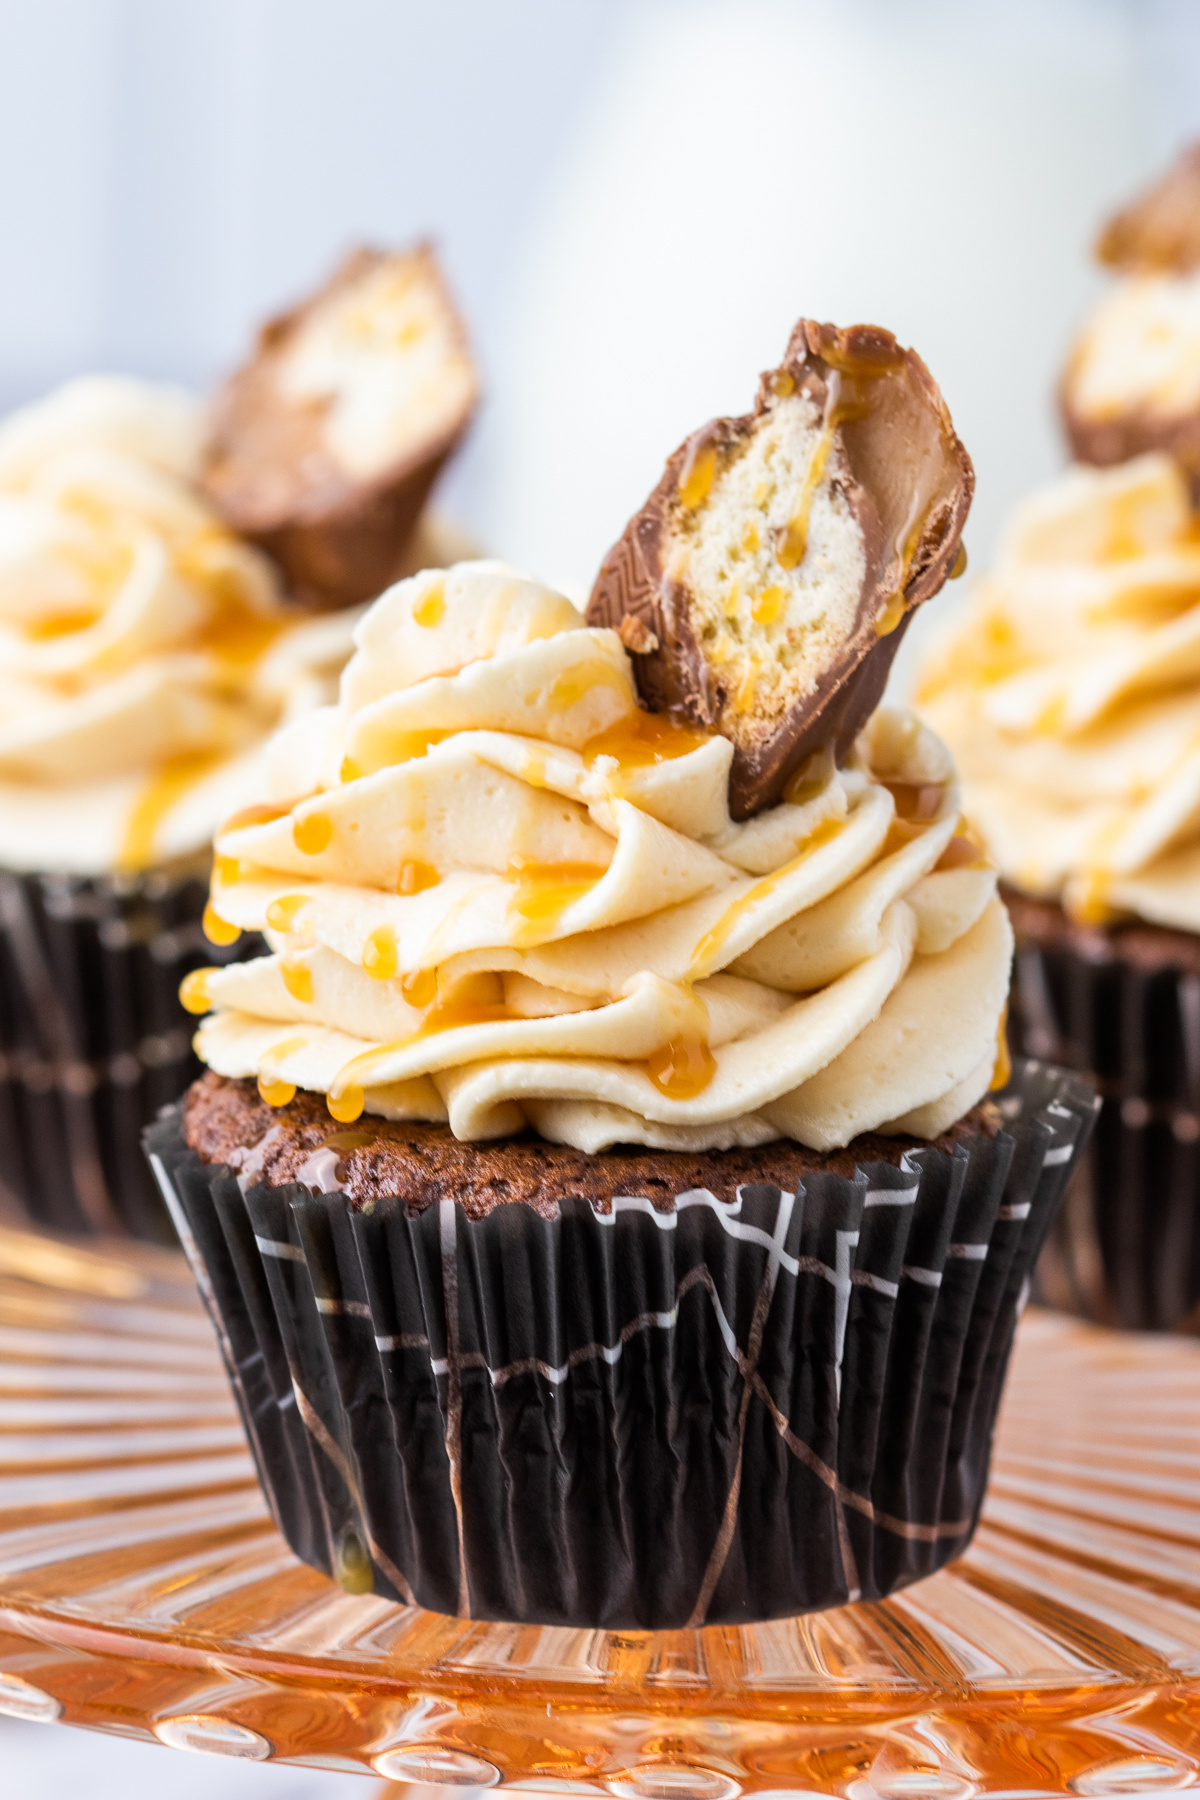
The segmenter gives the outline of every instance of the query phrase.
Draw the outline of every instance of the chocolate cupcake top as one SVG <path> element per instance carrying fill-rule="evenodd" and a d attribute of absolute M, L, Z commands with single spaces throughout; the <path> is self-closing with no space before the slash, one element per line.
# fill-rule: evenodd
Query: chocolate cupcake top
<path fill-rule="evenodd" d="M 991 1082 L 1011 954 L 1007 918 L 994 895 L 995 873 L 959 830 L 958 792 L 945 748 L 907 712 L 880 708 L 837 766 L 831 743 L 813 752 L 775 805 L 740 823 L 729 816 L 730 739 L 641 709 L 626 644 L 614 629 L 589 626 L 566 598 L 496 563 L 467 563 L 398 583 L 361 620 L 338 704 L 281 731 L 270 750 L 268 800 L 218 834 L 209 923 L 215 933 L 264 929 L 271 956 L 189 979 L 187 1003 L 214 1009 L 198 1031 L 198 1053 L 220 1075 L 258 1078 L 264 1099 L 283 1105 L 299 1087 L 326 1096 L 333 1116 L 447 1121 L 459 1139 L 490 1139 L 526 1129 L 590 1152 L 619 1141 L 681 1151 L 758 1144 L 783 1136 L 824 1151 L 877 1127 L 933 1137 L 972 1107 Z"/>
<path fill-rule="evenodd" d="M 1075 467 L 1023 504 L 1007 533 L 995 570 L 977 585 L 967 609 L 928 662 L 917 694 L 920 707 L 954 750 L 963 779 L 968 818 L 1007 879 L 1030 895 L 1057 899 L 1081 922 L 1100 924 L 1132 914 L 1156 924 L 1200 932 L 1200 538 L 1184 474 L 1164 454 L 1149 454 L 1108 471 Z"/>
<path fill-rule="evenodd" d="M 352 622 L 341 618 L 298 625 L 288 616 L 270 563 L 226 528 L 195 486 L 203 439 L 199 409 L 183 392 L 112 378 L 92 378 L 72 383 L 0 424 L 0 866 L 85 875 L 142 868 L 206 852 L 215 824 L 245 797 L 262 744 L 281 719 L 330 697 L 351 645 Z"/>

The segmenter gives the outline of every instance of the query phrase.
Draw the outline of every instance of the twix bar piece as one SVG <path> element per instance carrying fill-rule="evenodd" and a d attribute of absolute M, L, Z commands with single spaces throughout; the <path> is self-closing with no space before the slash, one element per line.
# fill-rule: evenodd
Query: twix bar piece
<path fill-rule="evenodd" d="M 726 735 L 736 746 L 729 783 L 731 813 L 742 819 L 779 800 L 792 773 L 815 752 L 830 745 L 841 759 L 882 694 L 898 644 L 915 608 L 938 591 L 958 560 L 975 475 L 940 393 L 920 358 L 879 327 L 860 325 L 843 329 L 802 319 L 794 329 L 782 364 L 762 377 L 753 414 L 710 422 L 674 451 L 659 484 L 605 559 L 589 603 L 589 623 L 616 627 L 631 654 L 643 705 Z"/>

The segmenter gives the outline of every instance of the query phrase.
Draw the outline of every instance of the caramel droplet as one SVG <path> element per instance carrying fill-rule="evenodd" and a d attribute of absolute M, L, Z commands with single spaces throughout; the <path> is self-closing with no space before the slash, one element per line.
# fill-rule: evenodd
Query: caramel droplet
<path fill-rule="evenodd" d="M 282 978 L 287 992 L 296 1000 L 305 1004 L 311 1004 L 313 1000 L 313 978 L 311 968 L 304 962 L 285 958 L 280 965 Z"/>
<path fill-rule="evenodd" d="M 350 1124 L 361 1116 L 366 1101 L 363 1089 L 352 1086 L 347 1088 L 339 1095 L 327 1094 L 327 1108 L 331 1116 L 340 1123 Z"/>
<path fill-rule="evenodd" d="M 777 623 L 782 614 L 786 598 L 785 590 L 780 585 L 770 585 L 753 602 L 751 608 L 752 616 L 756 623 L 769 627 Z"/>
<path fill-rule="evenodd" d="M 903 593 L 896 593 L 881 609 L 877 616 L 875 625 L 876 635 L 881 638 L 891 634 L 900 624 L 904 616 L 906 607 Z"/>
<path fill-rule="evenodd" d="M 793 515 L 780 534 L 776 554 L 780 566 L 787 572 L 801 565 L 806 552 L 811 508 L 824 471 L 833 439 L 833 426 L 828 424 L 813 448 Z"/>
<path fill-rule="evenodd" d="M 394 932 L 391 927 L 385 925 L 377 928 L 367 937 L 362 956 L 362 967 L 367 974 L 376 980 L 390 980 L 397 974 L 399 963 L 398 948 Z"/>
<path fill-rule="evenodd" d="M 205 1013 L 210 1009 L 211 1003 L 208 987 L 209 977 L 219 971 L 210 967 L 193 970 L 183 978 L 179 990 L 180 1001 L 187 1012 L 198 1015 Z"/>
<path fill-rule="evenodd" d="M 208 940 L 218 946 L 227 946 L 235 943 L 241 934 L 240 928 L 227 922 L 219 917 L 210 902 L 206 905 L 202 918 L 202 930 Z"/>
<path fill-rule="evenodd" d="M 420 861 L 406 861 L 400 867 L 397 889 L 398 893 L 404 896 L 411 896 L 438 885 L 440 878 L 440 872 L 431 865 Z"/>
<path fill-rule="evenodd" d="M 412 615 L 416 625 L 431 629 L 439 623 L 444 615 L 445 607 L 444 585 L 440 583 L 433 586 L 414 604 Z"/>
<path fill-rule="evenodd" d="M 315 855 L 325 850 L 331 841 L 333 830 L 332 823 L 328 816 L 322 813 L 314 813 L 294 820 L 292 834 L 297 849 L 306 854 Z"/>
<path fill-rule="evenodd" d="M 968 554 L 965 544 L 960 544 L 958 551 L 949 573 L 949 580 L 957 580 L 966 572 L 968 565 Z"/>
<path fill-rule="evenodd" d="M 653 1086 L 666 1097 L 674 1099 L 690 1099 L 703 1091 L 710 1084 L 716 1069 L 716 1060 L 706 1040 L 688 1033 L 675 1037 L 653 1054 L 646 1062 L 646 1072 Z"/>
<path fill-rule="evenodd" d="M 717 457 L 715 445 L 697 436 L 691 440 L 678 478 L 678 490 L 681 503 L 686 510 L 693 510 L 700 506 L 709 494 L 716 473 Z"/>
<path fill-rule="evenodd" d="M 283 933 L 291 932 L 295 927 L 297 918 L 300 912 L 308 903 L 308 896 L 295 894 L 280 897 L 270 903 L 266 910 L 266 924 L 272 929 Z"/>
<path fill-rule="evenodd" d="M 413 970 L 401 980 L 401 993 L 406 1002 L 415 1009 L 423 1010 L 432 1005 L 436 999 L 438 990 L 437 973 L 435 968 Z"/>
<path fill-rule="evenodd" d="M 223 824 L 216 835 L 220 836 L 227 832 L 274 821 L 286 815 L 290 808 L 286 805 L 265 803 L 248 806 L 232 814 Z"/>
<path fill-rule="evenodd" d="M 295 1084 L 259 1075 L 257 1082 L 258 1091 L 264 1103 L 274 1108 L 286 1106 L 294 1098 L 296 1091 Z"/>
<path fill-rule="evenodd" d="M 994 1092 L 1006 1087 L 1011 1077 L 1012 1069 L 1007 1037 L 1008 1006 L 1006 1002 L 998 1025 L 996 1059 L 993 1073 L 988 1090 Z"/>

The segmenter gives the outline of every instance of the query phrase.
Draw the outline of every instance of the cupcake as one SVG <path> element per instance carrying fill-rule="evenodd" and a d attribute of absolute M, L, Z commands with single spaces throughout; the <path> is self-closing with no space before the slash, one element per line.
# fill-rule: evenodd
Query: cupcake
<path fill-rule="evenodd" d="M 1109 469 L 1074 468 L 1025 503 L 1011 524 L 996 565 L 924 672 L 918 703 L 957 757 L 971 829 L 1003 873 L 1018 944 L 1011 1027 L 1016 1047 L 1087 1072 L 1106 1098 L 1097 1133 L 1040 1274 L 1045 1297 L 1108 1323 L 1176 1329 L 1200 1328 L 1200 759 L 1195 742 L 1200 680 L 1200 539 L 1184 473 L 1168 455 L 1151 453 Z"/>
<path fill-rule="evenodd" d="M 347 617 L 297 623 L 289 615 L 272 565 L 226 529 L 196 488 L 203 443 L 200 411 L 184 393 L 123 380 L 95 378 L 73 383 L 0 424 L 0 1097 L 0 1181 L 38 1221 L 61 1229 L 129 1230 L 169 1238 L 171 1228 L 139 1153 L 140 1126 L 185 1085 L 194 1066 L 177 992 L 181 973 L 214 955 L 202 934 L 213 829 L 246 799 L 264 742 L 277 724 L 330 696 L 351 645 Z"/>
<path fill-rule="evenodd" d="M 478 388 L 464 334 L 430 248 L 407 252 L 359 251 L 318 294 L 263 329 L 255 356 L 225 384 L 208 415 L 176 390 L 108 378 L 79 381 L 0 424 L 0 1187 L 42 1223 L 67 1230 L 121 1230 L 173 1242 L 173 1231 L 139 1149 L 140 1128 L 198 1072 L 178 991 L 181 973 L 252 948 L 205 914 L 213 830 L 255 794 L 262 747 L 276 726 L 334 698 L 337 677 L 352 648 L 350 616 L 306 619 L 304 610 L 340 608 L 374 595 L 398 575 L 463 554 L 462 537 L 423 509 L 434 479 L 468 427 Z"/>
<path fill-rule="evenodd" d="M 876 706 L 894 635 L 956 562 L 971 470 L 928 372 L 884 332 L 801 325 L 746 418 L 716 421 L 684 444 L 604 565 L 585 619 L 563 596 L 496 563 L 469 563 L 398 583 L 363 616 L 336 706 L 282 729 L 272 751 L 272 814 L 220 833 L 210 905 L 228 927 L 265 933 L 270 955 L 190 977 L 191 998 L 210 1003 L 196 1043 L 209 1072 L 147 1134 L 147 1148 L 213 1316 L 271 1507 L 294 1550 L 347 1586 L 463 1615 L 596 1627 L 669 1628 L 768 1618 L 881 1595 L 941 1565 L 968 1542 L 982 1499 L 995 1412 L 1019 1305 L 1094 1102 L 1078 1080 L 1032 1063 L 996 1069 L 1012 942 L 994 871 L 962 830 L 952 763 L 938 739 L 903 709 Z"/>
<path fill-rule="evenodd" d="M 1162 180 L 1108 223 L 1096 247 L 1097 257 L 1117 275 L 1079 332 L 1060 385 L 1060 411 L 1073 455 L 1082 462 L 1108 466 L 1156 449 L 1171 453 L 1194 482 L 1200 481 L 1200 146 L 1188 148 Z"/>

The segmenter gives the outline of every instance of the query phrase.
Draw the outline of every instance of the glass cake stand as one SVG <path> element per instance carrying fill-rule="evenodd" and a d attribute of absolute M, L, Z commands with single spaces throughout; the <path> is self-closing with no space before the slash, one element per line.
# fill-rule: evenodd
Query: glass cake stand
<path fill-rule="evenodd" d="M 0 1229 L 0 1710 L 203 1750 L 362 1772 L 426 1786 L 590 1793 L 626 1800 L 730 1800 L 740 1792 L 838 1794 L 849 1800 L 963 1800 L 970 1795 L 1119 1794 L 1200 1786 L 1200 1342 L 1107 1333 L 1043 1312 L 1025 1316 L 1014 1359 L 983 1525 L 961 1561 L 887 1601 L 748 1628 L 625 1634 L 470 1622 L 345 1593 L 290 1554 L 261 1498 L 212 1336 L 181 1255 L 125 1245 L 81 1246 Z"/>

